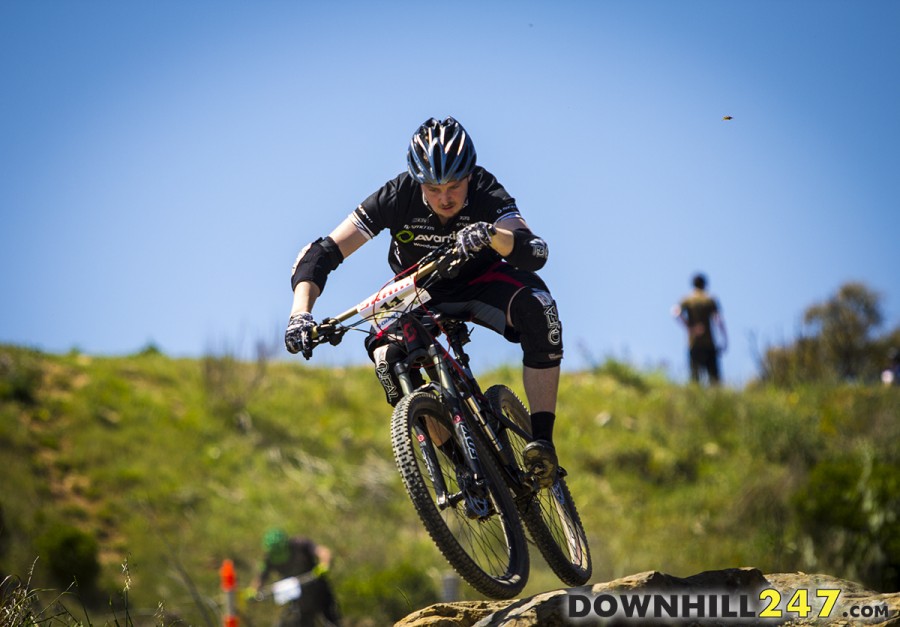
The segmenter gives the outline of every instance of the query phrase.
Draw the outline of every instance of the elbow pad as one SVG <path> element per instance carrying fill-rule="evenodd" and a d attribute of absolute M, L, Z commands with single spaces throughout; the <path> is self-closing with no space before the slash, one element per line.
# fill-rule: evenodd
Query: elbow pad
<path fill-rule="evenodd" d="M 549 253 L 547 244 L 543 239 L 524 229 L 513 231 L 514 242 L 512 251 L 504 258 L 511 264 L 520 269 L 528 271 L 537 271 L 545 265 Z"/>
<path fill-rule="evenodd" d="M 324 238 L 320 238 L 311 243 L 301 250 L 294 265 L 292 272 L 291 285 L 293 290 L 300 282 L 310 281 L 318 287 L 321 293 L 324 289 L 328 274 L 339 266 L 345 258 L 332 238 L 329 236 Z"/>

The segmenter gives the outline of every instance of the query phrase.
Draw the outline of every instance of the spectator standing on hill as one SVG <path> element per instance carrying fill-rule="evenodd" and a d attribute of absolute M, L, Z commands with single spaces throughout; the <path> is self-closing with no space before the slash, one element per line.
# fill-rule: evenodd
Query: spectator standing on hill
<path fill-rule="evenodd" d="M 705 372 L 711 385 L 719 385 L 720 379 L 719 354 L 726 352 L 728 340 L 724 320 L 717 300 L 706 291 L 707 281 L 705 275 L 698 273 L 692 279 L 694 290 L 673 307 L 673 316 L 684 325 L 688 335 L 689 363 L 692 381 L 700 383 L 701 371 Z M 713 324 L 718 332 L 713 334 Z"/>
<path fill-rule="evenodd" d="M 329 581 L 326 576 L 330 568 L 332 556 L 328 548 L 304 537 L 289 537 L 281 528 L 268 529 L 263 538 L 264 557 L 258 574 L 254 579 L 250 588 L 257 596 L 270 575 L 275 575 L 278 580 L 291 577 L 301 578 L 302 587 L 300 596 L 286 605 L 278 627 L 304 627 L 316 625 L 316 618 L 320 616 L 327 620 L 329 625 L 340 626 L 341 620 L 335 597 Z"/>

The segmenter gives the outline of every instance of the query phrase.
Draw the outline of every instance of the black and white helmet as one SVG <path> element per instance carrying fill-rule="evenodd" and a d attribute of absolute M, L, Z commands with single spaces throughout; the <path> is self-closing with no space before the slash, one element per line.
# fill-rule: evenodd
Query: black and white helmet
<path fill-rule="evenodd" d="M 476 163 L 476 153 L 473 142 L 461 124 L 449 116 L 442 122 L 432 118 L 423 123 L 412 137 L 407 157 L 409 173 L 419 182 L 425 184 L 442 184 L 464 178 L 472 172 Z"/>

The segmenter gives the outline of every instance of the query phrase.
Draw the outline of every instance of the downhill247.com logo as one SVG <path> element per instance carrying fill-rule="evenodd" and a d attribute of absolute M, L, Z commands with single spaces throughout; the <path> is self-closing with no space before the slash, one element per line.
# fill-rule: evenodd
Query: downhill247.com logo
<path fill-rule="evenodd" d="M 686 592 L 640 593 L 613 592 L 593 594 L 569 592 L 564 598 L 564 615 L 575 624 L 584 621 L 594 623 L 598 619 L 613 620 L 617 623 L 631 620 L 642 621 L 652 620 L 662 622 L 687 619 L 713 620 L 743 624 L 752 621 L 780 623 L 797 618 L 804 619 L 827 619 L 834 614 L 863 621 L 880 621 L 888 617 L 889 609 L 886 604 L 842 607 L 839 612 L 834 611 L 842 591 L 838 589 L 795 590 L 788 596 L 773 588 L 766 588 L 757 594 L 720 592 L 699 593 L 695 591 Z"/>

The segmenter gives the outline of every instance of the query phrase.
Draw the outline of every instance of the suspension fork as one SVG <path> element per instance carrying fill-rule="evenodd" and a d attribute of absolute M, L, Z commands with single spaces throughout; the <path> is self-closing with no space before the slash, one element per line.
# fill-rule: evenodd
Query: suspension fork
<path fill-rule="evenodd" d="M 458 364 L 466 384 L 460 391 L 460 397 L 469 410 L 470 414 L 481 429 L 482 433 L 487 437 L 489 443 L 497 453 L 504 467 L 515 463 L 510 448 L 499 435 L 503 426 L 501 421 L 494 415 L 492 408 L 486 405 L 486 401 L 475 378 L 464 359 Z M 464 353 L 459 346 L 453 346 L 457 353 L 465 357 Z"/>
<path fill-rule="evenodd" d="M 484 412 L 492 410 L 480 404 L 470 388 L 477 388 L 477 384 L 467 367 L 462 371 L 466 385 L 459 386 L 451 372 L 452 358 L 444 353 L 438 345 L 432 344 L 428 349 L 428 353 L 439 376 L 442 390 L 442 398 L 450 410 L 454 427 L 458 441 L 465 444 L 465 455 L 470 468 L 476 473 L 476 478 L 481 479 L 480 466 L 477 460 L 477 452 L 471 429 L 477 427 L 488 440 L 489 446 L 493 448 L 487 454 L 496 454 L 507 483 L 517 492 L 521 481 L 516 472 L 517 466 L 507 439 L 501 439 L 499 435 L 499 422 L 496 418 L 488 420 Z M 468 424 L 463 418 L 464 407 L 475 424 Z M 498 422 L 496 429 L 491 423 Z"/>
<path fill-rule="evenodd" d="M 440 509 L 453 505 L 438 459 L 433 434 L 429 433 L 429 426 L 425 423 L 413 425 L 413 432 L 435 489 L 437 503 Z M 408 395 L 415 390 L 409 373 L 411 364 L 417 364 L 426 353 L 419 348 L 415 353 L 409 355 L 394 366 L 394 370 L 397 376 L 403 395 Z"/>
<path fill-rule="evenodd" d="M 439 464 L 437 461 L 437 456 L 434 444 L 426 426 L 422 424 L 416 424 L 413 428 L 414 434 L 419 446 L 422 451 L 426 467 L 431 477 L 435 489 L 437 504 L 441 510 L 452 504 L 449 498 L 449 493 Z"/>
<path fill-rule="evenodd" d="M 465 407 L 469 405 L 466 398 L 462 396 L 452 376 L 447 363 L 443 358 L 436 343 L 432 343 L 427 349 L 440 383 L 441 389 L 441 396 L 450 414 L 452 427 L 457 440 L 462 446 L 462 451 L 468 466 L 473 471 L 476 481 L 480 481 L 482 474 L 474 439 L 470 427 L 466 422 L 464 418 Z"/>
<path fill-rule="evenodd" d="M 446 364 L 439 354 L 435 346 L 431 345 L 427 353 L 432 358 L 441 388 L 441 398 L 451 417 L 452 432 L 448 431 L 439 423 L 431 426 L 426 422 L 413 425 L 412 430 L 422 454 L 427 469 L 431 477 L 438 507 L 442 509 L 453 506 L 462 498 L 462 494 L 450 494 L 438 461 L 435 440 L 440 434 L 434 430 L 445 431 L 447 437 L 444 442 L 453 439 L 462 444 L 461 449 L 466 464 L 473 473 L 476 485 L 481 483 L 482 475 L 475 445 L 470 429 L 463 418 L 463 408 L 459 392 Z M 395 365 L 395 370 L 405 395 L 413 391 L 409 375 L 410 359 L 406 359 Z"/>
<path fill-rule="evenodd" d="M 470 414 L 488 440 L 496 454 L 508 484 L 517 495 L 532 494 L 531 490 L 523 491 L 523 485 L 518 465 L 508 439 L 501 437 L 500 433 L 504 426 L 500 418 L 493 416 L 493 408 L 484 405 L 486 400 L 481 392 L 477 382 L 467 364 L 468 360 L 459 342 L 454 343 L 454 338 L 450 338 L 451 347 L 463 358 L 459 360 L 458 366 L 467 384 L 461 388 L 455 384 L 447 385 L 442 378 L 442 385 L 446 388 L 457 390 L 457 396 L 467 407 Z M 451 379 L 446 359 L 435 359 L 435 352 L 430 348 L 429 353 L 435 363 L 443 368 L 444 375 L 447 379 Z"/>
<path fill-rule="evenodd" d="M 414 389 L 411 378 L 409 374 L 410 367 L 408 363 L 409 359 L 405 359 L 394 366 L 394 371 L 397 376 L 403 396 L 410 394 Z"/>

